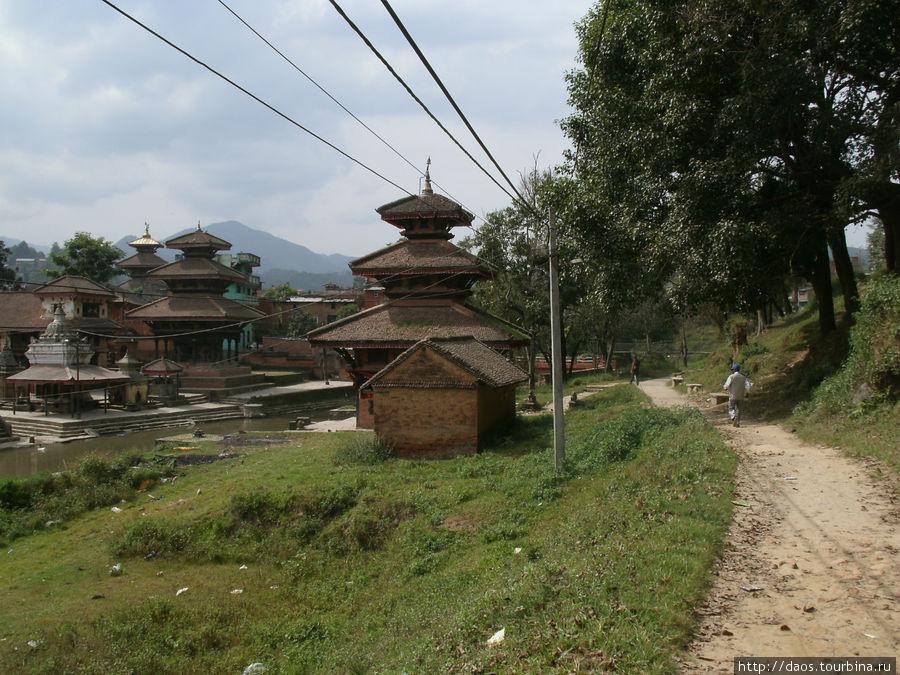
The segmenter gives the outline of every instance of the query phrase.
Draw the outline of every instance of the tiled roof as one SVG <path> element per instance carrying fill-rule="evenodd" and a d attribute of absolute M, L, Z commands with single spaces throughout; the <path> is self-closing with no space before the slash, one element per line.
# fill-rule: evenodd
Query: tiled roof
<path fill-rule="evenodd" d="M 456 338 L 445 338 L 423 339 L 398 357 L 366 382 L 364 388 L 380 382 L 389 373 L 402 367 L 403 362 L 419 351 L 425 349 L 433 351 L 461 368 L 476 378 L 479 382 L 495 388 L 517 384 L 528 380 L 528 375 L 497 352 L 481 342 L 471 337 L 460 337 Z M 452 383 L 434 381 L 426 376 L 414 380 L 391 383 L 395 386 L 416 386 L 425 387 L 436 384 L 443 385 Z"/>
<path fill-rule="evenodd" d="M 349 265 L 355 274 L 391 273 L 400 270 L 407 274 L 415 274 L 425 272 L 441 272 L 456 273 L 462 271 L 470 271 L 487 274 L 478 258 L 448 241 L 442 239 L 404 240 L 349 262 Z"/>
<path fill-rule="evenodd" d="M 230 299 L 218 296 L 169 296 L 126 312 L 126 319 L 139 319 L 147 321 L 161 320 L 196 321 L 241 321 L 259 319 L 264 315 L 256 309 Z"/>
<path fill-rule="evenodd" d="M 474 215 L 467 211 L 459 204 L 442 195 L 436 194 L 430 196 L 420 195 L 407 196 L 384 205 L 376 209 L 384 221 L 391 222 L 396 219 L 401 220 L 417 217 L 430 217 L 439 216 L 445 218 L 453 218 L 458 219 L 460 225 L 468 224 L 474 219 Z"/>
<path fill-rule="evenodd" d="M 72 275 L 66 275 L 33 289 L 32 293 L 39 296 L 70 295 L 116 297 L 114 293 L 107 287 L 82 276 Z"/>
<path fill-rule="evenodd" d="M 524 330 L 497 317 L 460 303 L 451 303 L 444 305 L 417 305 L 388 303 L 377 306 L 311 331 L 307 336 L 310 342 L 318 345 L 341 346 L 352 348 L 407 347 L 425 338 L 443 338 L 463 336 L 473 337 L 489 345 L 511 347 L 527 344 L 529 339 Z"/>
<path fill-rule="evenodd" d="M 147 251 L 143 251 L 115 263 L 116 267 L 121 269 L 142 268 L 146 268 L 150 269 L 167 264 L 167 261 L 154 253 Z"/>
<path fill-rule="evenodd" d="M 42 306 L 40 299 L 30 292 L 22 291 L 6 291 L 0 293 L 0 331 L 42 331 L 49 325 L 49 320 L 41 318 Z"/>
<path fill-rule="evenodd" d="M 191 258 L 182 259 L 152 270 L 148 273 L 149 277 L 159 279 L 175 279 L 196 278 L 207 279 L 211 278 L 224 279 L 231 281 L 247 281 L 246 275 L 207 258 Z"/>
<path fill-rule="evenodd" d="M 165 358 L 159 358 L 144 365 L 141 369 L 142 373 L 149 376 L 162 376 L 180 373 L 185 369 L 181 364 Z"/>
<path fill-rule="evenodd" d="M 198 248 L 212 248 L 216 250 L 229 250 L 231 247 L 231 243 L 225 240 L 203 231 L 199 229 L 166 241 L 166 247 L 175 249 Z"/>

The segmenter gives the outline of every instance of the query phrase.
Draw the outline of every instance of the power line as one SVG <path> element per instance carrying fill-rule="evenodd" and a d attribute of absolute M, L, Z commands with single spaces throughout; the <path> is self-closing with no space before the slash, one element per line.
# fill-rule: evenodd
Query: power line
<path fill-rule="evenodd" d="M 511 199 L 515 201 L 516 197 L 512 194 L 483 167 L 438 119 L 413 91 L 409 86 L 359 28 L 349 17 L 335 0 L 329 0 L 329 2 L 360 38 L 411 96 L 438 126 L 483 173 L 493 182 Z"/>
<path fill-rule="evenodd" d="M 515 194 L 523 204 L 528 204 L 493 156 L 453 98 L 404 25 L 387 0 L 380 0 L 406 39 L 441 90 L 479 145 L 512 189 Z"/>
<path fill-rule="evenodd" d="M 349 109 L 323 86 L 301 68 L 290 58 L 279 49 L 269 40 L 261 34 L 223 0 L 217 0 L 221 5 L 249 30 L 254 34 L 333 102 L 408 165 L 414 169 L 420 176 L 425 177 L 420 168 L 411 161 Z M 452 195 L 449 191 L 436 181 L 432 179 L 432 183 L 442 190 L 452 199 L 466 208 L 468 208 Z M 483 217 L 477 215 L 482 221 L 487 222 Z"/>
<path fill-rule="evenodd" d="M 276 108 L 187 51 L 166 38 L 120 8 L 109 0 L 100 0 L 105 4 L 155 37 L 213 74 L 256 101 L 285 120 L 313 137 L 367 171 L 410 196 L 415 196 L 407 190 L 335 145 L 309 129 L 285 113 Z"/>

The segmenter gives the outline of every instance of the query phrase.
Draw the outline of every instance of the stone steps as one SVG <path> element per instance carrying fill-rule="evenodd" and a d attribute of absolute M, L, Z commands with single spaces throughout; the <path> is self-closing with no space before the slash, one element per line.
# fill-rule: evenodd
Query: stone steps
<path fill-rule="evenodd" d="M 71 440 L 99 435 L 111 435 L 176 426 L 190 426 L 203 423 L 241 418 L 242 412 L 239 406 L 221 406 L 205 410 L 194 410 L 174 411 L 170 413 L 155 411 L 151 414 L 119 415 L 108 419 L 94 417 L 89 419 L 68 419 L 50 418 L 42 419 L 13 416 L 5 418 L 15 435 L 26 437 L 49 437 L 65 440 Z"/>

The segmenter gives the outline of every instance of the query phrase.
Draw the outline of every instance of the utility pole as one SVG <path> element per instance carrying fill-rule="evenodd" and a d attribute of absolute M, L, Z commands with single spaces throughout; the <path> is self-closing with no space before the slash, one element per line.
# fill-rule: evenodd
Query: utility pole
<path fill-rule="evenodd" d="M 555 468 L 560 471 L 565 461 L 565 445 L 562 371 L 561 334 L 561 320 L 559 304 L 558 273 L 558 264 L 554 215 L 551 208 L 549 214 L 549 263 L 550 285 L 551 339 L 551 345 L 554 431 L 554 448 Z"/>

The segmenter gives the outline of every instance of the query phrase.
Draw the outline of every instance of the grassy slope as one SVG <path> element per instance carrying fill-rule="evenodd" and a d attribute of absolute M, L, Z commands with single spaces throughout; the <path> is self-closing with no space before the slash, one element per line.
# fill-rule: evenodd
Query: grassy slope
<path fill-rule="evenodd" d="M 7 543 L 0 575 L 0 662 L 6 671 L 160 672 L 239 671 L 252 662 L 264 662 L 271 672 L 480 670 L 675 672 L 675 657 L 689 640 L 696 606 L 707 588 L 709 565 L 719 550 L 730 515 L 731 486 L 735 460 L 698 413 L 649 410 L 636 388 L 624 386 L 601 392 L 568 415 L 569 465 L 564 473 L 553 472 L 549 417 L 523 419 L 491 450 L 477 456 L 444 461 L 335 462 L 335 456 L 350 458 L 359 434 L 307 435 L 298 445 L 251 449 L 241 458 L 190 468 L 175 483 L 156 484 L 114 513 L 108 507 L 91 511 L 68 523 Z M 486 639 L 505 627 L 505 641 L 490 647 Z M 108 574 L 115 561 L 124 565 L 121 577 Z"/>

